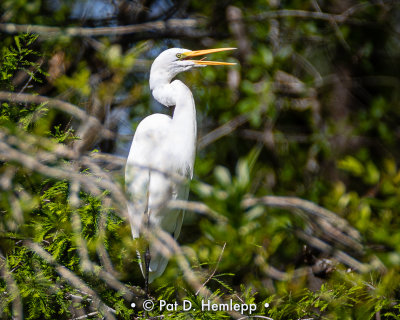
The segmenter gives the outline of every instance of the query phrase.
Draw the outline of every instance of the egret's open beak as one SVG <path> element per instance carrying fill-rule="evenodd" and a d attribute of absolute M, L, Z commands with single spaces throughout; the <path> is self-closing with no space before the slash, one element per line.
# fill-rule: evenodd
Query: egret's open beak
<path fill-rule="evenodd" d="M 189 51 L 182 54 L 184 60 L 191 60 L 191 58 L 196 56 L 200 56 L 212 53 L 220 52 L 223 51 L 234 50 L 237 48 L 218 48 L 216 49 L 209 49 L 193 51 Z M 192 60 L 193 61 L 198 65 L 235 65 L 236 63 L 221 62 L 215 61 L 207 61 L 202 59 L 200 60 Z"/>

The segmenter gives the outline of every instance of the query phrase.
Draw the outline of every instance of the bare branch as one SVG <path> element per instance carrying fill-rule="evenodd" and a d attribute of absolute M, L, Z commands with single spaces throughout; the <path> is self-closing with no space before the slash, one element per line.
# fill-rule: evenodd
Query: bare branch
<path fill-rule="evenodd" d="M 268 19 L 272 19 L 292 17 L 298 18 L 322 20 L 330 22 L 341 23 L 348 22 L 346 23 L 359 24 L 364 22 L 350 17 L 362 10 L 371 6 L 382 5 L 382 3 L 390 3 L 394 1 L 390 0 L 380 0 L 378 1 L 371 1 L 364 3 L 360 3 L 353 6 L 347 9 L 340 14 L 327 13 L 320 11 L 290 10 L 277 10 L 264 12 L 256 15 L 246 17 L 247 20 L 258 21 Z"/>
<path fill-rule="evenodd" d="M 6 261 L 4 260 L 5 261 L 0 261 L 0 273 L 5 282 L 8 289 L 9 293 L 12 297 L 12 314 L 14 315 L 15 319 L 23 319 L 23 311 L 22 300 L 17 284 L 12 275 L 10 271 L 8 270 Z M 2 311 L 0 311 L 0 316 L 2 316 Z"/>
<path fill-rule="evenodd" d="M 335 21 L 341 23 L 345 21 L 348 17 L 344 15 L 345 16 L 335 14 L 331 14 L 327 13 L 301 10 L 278 10 L 274 11 L 270 11 L 264 12 L 254 16 L 248 18 L 257 21 L 268 19 L 284 18 L 288 17 L 305 18 L 309 18 L 328 21 Z"/>
<path fill-rule="evenodd" d="M 99 27 L 95 28 L 83 27 L 66 27 L 66 28 L 51 26 L 5 23 L 0 23 L 0 32 L 11 34 L 22 33 L 33 33 L 38 34 L 44 37 L 64 36 L 77 37 L 110 36 L 133 34 L 140 34 L 146 32 L 152 33 L 158 36 L 168 33 L 175 36 L 204 37 L 210 33 L 194 29 L 200 26 L 200 21 L 197 19 L 170 19 L 166 21 L 162 21 L 148 22 L 140 24 L 123 26 L 109 27 Z"/>
<path fill-rule="evenodd" d="M 73 320 L 79 320 L 86 319 L 90 317 L 96 316 L 99 313 L 96 311 L 94 312 L 92 312 L 88 314 L 74 318 L 70 319 Z"/>
<path fill-rule="evenodd" d="M 310 201 L 294 197 L 270 196 L 266 196 L 259 198 L 251 198 L 243 200 L 242 205 L 246 209 L 253 206 L 257 204 L 263 204 L 268 206 L 275 207 L 291 209 L 299 209 L 312 215 L 323 219 L 338 227 L 347 233 L 353 238 L 359 241 L 361 237 L 358 231 L 352 227 L 350 225 L 346 220 L 340 217 L 334 213 L 322 207 L 321 207 Z M 359 249 L 360 244 L 357 242 L 357 246 Z"/>
<path fill-rule="evenodd" d="M 201 149 L 221 138 L 231 133 L 244 123 L 247 122 L 248 118 L 246 115 L 240 115 L 212 131 L 202 137 L 198 140 L 198 149 Z"/>
<path fill-rule="evenodd" d="M 96 152 L 94 153 L 90 153 L 88 156 L 92 158 L 97 162 L 101 161 L 108 164 L 106 168 L 107 169 L 111 170 L 112 169 L 116 170 L 120 169 L 124 167 L 126 163 L 126 158 L 106 153 Z M 103 168 L 104 170 L 104 165 Z"/>
<path fill-rule="evenodd" d="M 373 266 L 366 264 L 364 264 L 342 251 L 335 248 L 322 240 L 307 234 L 301 230 L 297 230 L 296 233 L 297 236 L 305 241 L 311 246 L 325 252 L 333 253 L 334 258 L 346 265 L 360 272 L 364 273 L 370 271 Z"/>
<path fill-rule="evenodd" d="M 64 101 L 44 96 L 30 94 L 24 93 L 17 93 L 2 91 L 0 91 L 0 101 L 6 101 L 18 103 L 39 104 L 45 104 L 53 107 L 59 110 L 67 113 L 71 115 L 84 122 L 91 122 L 103 128 L 100 132 L 103 137 L 107 138 L 111 138 L 115 136 L 113 132 L 102 126 L 102 125 L 98 119 L 86 113 L 85 111 L 74 105 Z"/>
<path fill-rule="evenodd" d="M 251 44 L 246 33 L 245 25 L 243 19 L 243 14 L 242 10 L 238 7 L 230 5 L 226 10 L 226 14 L 229 25 L 230 30 L 236 41 L 238 46 L 240 56 L 241 56 L 245 62 L 252 53 Z"/>
<path fill-rule="evenodd" d="M 126 213 L 126 209 L 124 205 L 126 202 L 125 194 L 119 185 L 115 184 L 111 179 L 111 177 L 99 179 L 93 176 L 86 174 L 82 174 L 74 170 L 69 166 L 63 164 L 57 167 L 49 166 L 39 161 L 38 158 L 24 153 L 9 146 L 6 142 L 0 141 L 0 159 L 8 161 L 12 161 L 19 163 L 25 167 L 49 177 L 52 177 L 58 179 L 65 179 L 69 181 L 74 180 L 78 182 L 90 192 L 98 196 L 102 195 L 102 190 L 109 190 L 117 205 L 122 213 Z"/>
<path fill-rule="evenodd" d="M 346 41 L 341 30 L 340 29 L 336 21 L 335 20 L 331 20 L 330 23 L 334 29 L 336 35 L 338 39 L 344 48 L 348 51 L 350 51 L 350 47 L 348 43 Z M 318 12 L 322 13 L 322 11 L 317 1 L 318 0 L 313 0 L 312 2 L 314 7 Z M 353 11 L 348 11 L 351 9 L 347 10 L 346 11 L 344 14 L 346 14 L 347 16 Z"/>
<path fill-rule="evenodd" d="M 168 207 L 171 209 L 178 209 L 190 211 L 206 215 L 218 221 L 223 222 L 227 222 L 227 218 L 219 214 L 207 206 L 206 204 L 199 202 L 180 200 L 172 200 L 168 202 Z"/>
<path fill-rule="evenodd" d="M 217 270 L 223 254 L 224 250 L 226 246 L 226 242 L 225 242 L 222 249 L 220 254 L 216 265 L 213 271 L 209 277 L 207 279 L 202 285 L 203 288 L 212 278 L 215 274 Z M 200 291 L 200 287 L 195 294 L 197 296 Z"/>

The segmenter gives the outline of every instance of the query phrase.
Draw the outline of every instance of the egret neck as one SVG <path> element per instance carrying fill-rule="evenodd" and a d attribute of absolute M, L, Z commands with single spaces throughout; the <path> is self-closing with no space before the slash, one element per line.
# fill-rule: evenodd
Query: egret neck
<path fill-rule="evenodd" d="M 175 142 L 180 154 L 175 155 L 181 159 L 194 159 L 197 132 L 196 115 L 196 111 L 193 96 L 189 88 L 184 83 L 179 80 L 175 80 L 171 82 L 171 77 L 165 72 L 163 77 L 159 74 L 155 77 L 150 73 L 150 88 L 155 99 L 162 104 L 168 107 L 175 106 L 172 118 L 172 125 L 169 134 L 169 139 L 171 139 Z M 184 175 L 188 173 L 192 179 L 193 171 L 193 164 L 189 163 L 179 163 L 184 166 L 188 172 L 180 172 Z M 186 147 L 184 148 L 179 148 L 179 146 Z"/>

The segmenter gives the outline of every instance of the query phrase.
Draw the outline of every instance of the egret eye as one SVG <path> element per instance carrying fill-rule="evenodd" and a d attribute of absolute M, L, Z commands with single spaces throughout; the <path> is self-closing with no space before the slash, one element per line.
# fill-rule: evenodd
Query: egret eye
<path fill-rule="evenodd" d="M 177 55 L 176 53 L 176 57 L 179 59 L 182 59 L 183 57 L 183 55 L 179 53 Z"/>

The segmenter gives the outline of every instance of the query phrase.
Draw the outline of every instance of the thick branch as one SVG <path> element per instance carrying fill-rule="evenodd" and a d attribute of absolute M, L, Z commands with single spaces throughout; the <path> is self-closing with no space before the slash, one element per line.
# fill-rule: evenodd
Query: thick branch
<path fill-rule="evenodd" d="M 174 34 L 174 35 L 187 36 L 193 35 L 194 28 L 198 27 L 200 24 L 198 19 L 171 19 L 166 21 L 162 21 L 148 22 L 140 24 L 123 26 L 109 27 L 99 27 L 95 28 L 83 27 L 67 27 L 65 28 L 52 26 L 34 25 L 24 24 L 2 23 L 0 25 L 0 32 L 11 34 L 22 33 L 34 33 L 46 37 L 65 35 L 73 37 L 113 36 L 118 35 L 137 34 L 146 32 L 150 32 L 158 34 L 168 32 Z"/>

